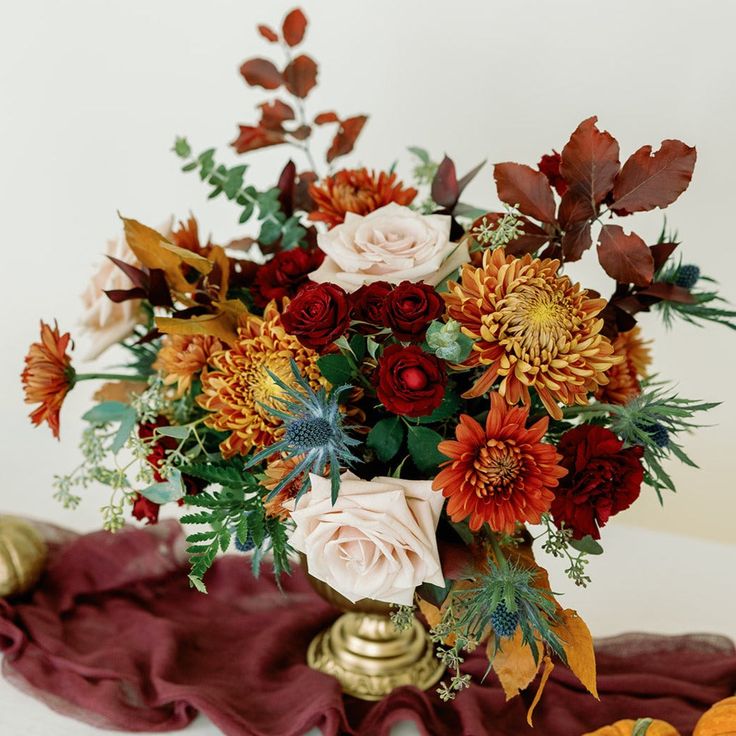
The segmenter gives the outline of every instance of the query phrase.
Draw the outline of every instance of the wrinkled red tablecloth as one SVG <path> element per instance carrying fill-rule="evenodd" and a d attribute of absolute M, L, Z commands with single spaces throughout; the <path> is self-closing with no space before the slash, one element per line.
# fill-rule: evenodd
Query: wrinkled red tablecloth
<path fill-rule="evenodd" d="M 403 687 L 378 704 L 343 698 L 336 681 L 305 666 L 305 651 L 309 640 L 338 614 L 313 593 L 300 570 L 283 580 L 282 594 L 267 571 L 256 581 L 249 572 L 249 561 L 241 555 L 219 558 L 207 579 L 209 596 L 188 587 L 181 529 L 174 521 L 159 526 L 77 536 L 46 528 L 51 544 L 50 564 L 34 594 L 16 602 L 0 599 L 0 642 L 5 676 L 59 712 L 99 726 L 130 731 L 165 731 L 184 728 L 200 710 L 229 736 L 300 736 L 315 725 L 326 734 L 386 735 L 397 721 L 414 720 L 422 734 L 436 736 L 519 736 L 526 734 L 574 736 L 618 719 L 650 716 L 667 720 L 688 735 L 700 714 L 715 702 L 736 692 L 736 654 L 732 642 L 717 636 L 670 637 L 631 634 L 597 643 L 601 703 L 589 696 L 563 666 L 555 668 L 536 713 L 534 731 L 524 724 L 530 695 L 507 702 L 494 676 L 462 693 L 453 703 L 442 704 L 435 694 Z M 486 667 L 482 654 L 469 656 L 466 669 L 478 682 Z"/>

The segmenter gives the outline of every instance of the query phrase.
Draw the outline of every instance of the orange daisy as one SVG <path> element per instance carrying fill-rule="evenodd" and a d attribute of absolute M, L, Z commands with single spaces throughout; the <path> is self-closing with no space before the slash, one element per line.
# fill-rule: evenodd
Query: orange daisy
<path fill-rule="evenodd" d="M 640 327 L 636 326 L 630 331 L 619 333 L 613 343 L 614 355 L 621 357 L 623 361 L 611 367 L 607 374 L 609 382 L 598 389 L 595 395 L 600 402 L 623 405 L 640 394 L 641 390 L 640 380 L 646 377 L 648 368 L 651 363 L 651 353 L 649 349 L 650 341 L 642 340 Z"/>
<path fill-rule="evenodd" d="M 459 283 L 450 282 L 448 293 L 443 294 L 449 317 L 459 322 L 464 333 L 474 340 L 473 350 L 464 364 L 469 367 L 486 367 L 485 372 L 464 396 L 468 399 L 488 392 L 497 378 L 502 379 L 497 391 L 511 404 L 522 403 L 529 405 L 531 387 L 536 391 L 550 415 L 559 420 L 563 416 L 557 401 L 567 405 L 587 403 L 589 394 L 608 381 L 606 371 L 622 359 L 613 354 L 613 347 L 608 339 L 600 334 L 604 321 L 597 317 L 607 300 L 588 297 L 586 290 L 558 273 L 559 260 L 507 256 L 503 247 L 484 253 L 482 266 L 464 265 Z"/>
<path fill-rule="evenodd" d="M 59 439 L 59 413 L 65 397 L 74 385 L 75 372 L 71 364 L 71 357 L 66 353 L 71 341 L 70 333 L 60 335 L 57 323 L 52 327 L 41 320 L 40 327 L 40 341 L 32 344 L 25 358 L 25 367 L 21 375 L 25 396 L 25 402 L 30 404 L 39 403 L 38 407 L 31 412 L 30 419 L 36 426 L 45 421 L 51 429 L 53 436 Z"/>
<path fill-rule="evenodd" d="M 171 385 L 176 384 L 176 397 L 180 398 L 190 389 L 193 380 L 204 368 L 213 354 L 223 350 L 223 345 L 218 338 L 207 335 L 187 335 L 169 334 L 164 337 L 153 368 L 162 373 L 164 385 Z"/>
<path fill-rule="evenodd" d="M 198 404 L 212 413 L 204 420 L 208 427 L 231 433 L 219 446 L 223 456 L 229 458 L 236 454 L 247 454 L 255 447 L 260 449 L 273 443 L 283 432 L 282 421 L 269 411 L 269 406 L 280 405 L 273 398 L 283 395 L 283 390 L 273 379 L 272 374 L 279 377 L 283 383 L 292 386 L 296 383 L 291 367 L 291 360 L 295 362 L 304 378 L 316 389 L 329 384 L 322 375 L 317 364 L 318 353 L 305 347 L 284 329 L 276 303 L 272 301 L 266 307 L 262 318 L 249 314 L 242 316 L 238 330 L 238 339 L 232 346 L 211 356 L 209 364 L 213 369 L 206 368 L 202 374 L 202 394 L 197 397 Z"/>
<path fill-rule="evenodd" d="M 431 487 L 449 499 L 446 510 L 454 522 L 469 518 L 470 531 L 477 532 L 485 522 L 495 531 L 513 533 L 516 523 L 540 523 L 542 514 L 548 511 L 554 498 L 553 490 L 567 471 L 557 463 L 562 459 L 554 446 L 541 441 L 547 430 L 549 418 L 545 416 L 527 429 L 529 408 L 510 407 L 500 394 L 493 392 L 491 396 L 491 405 L 484 427 L 471 417 L 463 413 L 456 428 L 456 440 L 446 440 L 438 444 L 439 451 L 450 459 L 443 464 Z"/>
<path fill-rule="evenodd" d="M 327 177 L 319 184 L 311 184 L 309 192 L 317 208 L 309 216 L 310 220 L 326 222 L 330 228 L 342 223 L 348 211 L 360 215 L 365 215 L 390 203 L 394 202 L 400 205 L 410 205 L 417 193 L 416 189 L 404 186 L 402 182 L 398 181 L 395 173 L 369 171 L 365 168 L 351 170 L 342 170 L 331 176 Z"/>

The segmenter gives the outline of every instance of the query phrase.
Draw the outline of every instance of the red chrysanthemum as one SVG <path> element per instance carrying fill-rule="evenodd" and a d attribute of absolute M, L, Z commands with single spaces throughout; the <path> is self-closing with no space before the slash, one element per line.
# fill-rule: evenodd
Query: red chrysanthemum
<path fill-rule="evenodd" d="M 562 456 L 562 465 L 569 471 L 555 492 L 555 498 L 550 509 L 557 526 L 564 524 L 577 540 L 588 535 L 596 539 L 600 538 L 599 528 L 605 525 L 610 517 L 630 507 L 639 495 L 644 473 L 641 461 L 643 449 L 637 446 L 624 448 L 621 440 L 609 429 L 596 425 L 584 424 L 567 431 L 560 440 L 558 448 Z"/>
<path fill-rule="evenodd" d="M 554 446 L 541 441 L 548 427 L 548 418 L 544 417 L 530 427 L 526 428 L 529 412 L 528 408 L 512 407 L 495 391 L 491 396 L 491 406 L 484 428 L 469 415 L 461 415 L 456 431 L 456 440 L 447 440 L 439 443 L 438 450 L 450 459 L 443 464 L 433 483 L 433 488 L 448 498 L 447 513 L 455 522 L 469 518 L 470 531 L 478 531 L 485 522 L 495 531 L 512 533 L 517 522 L 539 523 L 544 512 L 548 511 L 554 498 L 553 490 L 567 471 L 558 464 L 559 457 Z"/>
<path fill-rule="evenodd" d="M 417 193 L 416 189 L 404 186 L 402 182 L 398 181 L 395 173 L 377 172 L 363 168 L 354 170 L 342 170 L 324 179 L 321 183 L 311 185 L 309 191 L 316 208 L 308 217 L 314 221 L 322 221 L 333 227 L 344 222 L 346 212 L 365 215 L 393 202 L 402 205 L 410 205 Z"/>
<path fill-rule="evenodd" d="M 40 341 L 32 344 L 25 359 L 25 367 L 21 375 L 21 379 L 25 394 L 25 403 L 40 405 L 28 415 L 35 426 L 45 421 L 50 428 L 54 437 L 59 438 L 59 415 L 64 399 L 73 386 L 75 373 L 71 363 L 71 358 L 66 352 L 71 342 L 70 333 L 60 335 L 57 323 L 52 327 L 42 321 L 40 325 Z"/>

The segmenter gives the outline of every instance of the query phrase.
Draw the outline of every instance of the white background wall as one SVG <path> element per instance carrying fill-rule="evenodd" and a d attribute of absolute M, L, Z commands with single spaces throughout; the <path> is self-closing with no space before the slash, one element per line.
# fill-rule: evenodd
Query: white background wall
<path fill-rule="evenodd" d="M 83 529 L 98 526 L 102 492 L 91 488 L 81 511 L 65 513 L 50 500 L 49 477 L 77 464 L 76 444 L 89 392 L 76 390 L 63 409 L 61 443 L 52 440 L 46 427 L 34 431 L 27 421 L 18 379 L 28 342 L 36 338 L 38 318 L 58 318 L 61 328 L 74 329 L 79 295 L 106 240 L 120 231 L 116 210 L 155 226 L 172 213 L 182 218 L 191 209 L 217 241 L 245 235 L 228 203 L 206 202 L 204 189 L 192 175 L 180 174 L 170 148 L 175 134 L 187 134 L 197 149 L 218 145 L 224 158 L 235 160 L 227 148 L 239 122 L 254 122 L 253 106 L 265 95 L 246 87 L 236 70 L 245 58 L 274 52 L 255 33 L 256 22 L 277 23 L 292 2 L 161 0 L 25 0 L 4 9 L 0 32 L 0 207 L 2 215 L 2 416 L 0 510 L 34 515 Z M 644 144 L 675 136 L 699 148 L 694 185 L 669 211 L 670 223 L 679 230 L 684 256 L 721 280 L 723 295 L 736 302 L 736 239 L 733 235 L 736 101 L 735 4 L 721 0 L 621 0 L 615 4 L 577 0 L 499 2 L 494 0 L 385 0 L 329 2 L 304 1 L 311 22 L 305 47 L 320 63 L 320 87 L 308 98 L 309 109 L 372 114 L 356 154 L 343 161 L 385 168 L 398 157 L 403 172 L 409 167 L 405 146 L 415 144 L 453 156 L 462 172 L 481 160 L 535 163 L 542 152 L 562 146 L 580 119 L 598 113 L 601 125 L 618 137 L 625 155 Z M 680 490 L 661 511 L 651 491 L 621 521 L 724 540 L 734 540 L 734 450 L 736 446 L 735 334 L 715 326 L 704 330 L 682 325 L 668 335 L 654 316 L 644 316 L 643 327 L 655 340 L 656 369 L 679 383 L 684 396 L 725 402 L 709 419 L 715 426 L 693 436 L 686 445 L 703 470 L 672 468 Z M 254 180 L 272 182 L 288 152 L 277 149 L 248 156 Z M 491 207 L 496 204 L 488 165 L 470 190 L 468 200 Z M 572 273 L 593 288 L 605 285 L 592 252 Z M 633 217 L 629 224 L 651 242 L 661 227 L 661 213 Z"/>

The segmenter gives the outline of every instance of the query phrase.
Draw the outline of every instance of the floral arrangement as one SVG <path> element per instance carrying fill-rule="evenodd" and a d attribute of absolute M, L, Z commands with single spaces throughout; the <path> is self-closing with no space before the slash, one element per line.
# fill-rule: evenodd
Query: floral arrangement
<path fill-rule="evenodd" d="M 72 366 L 70 335 L 42 321 L 40 339 L 30 347 L 22 379 L 34 424 L 47 423 L 57 438 L 64 396 L 82 379 L 102 379 L 81 442 L 83 461 L 73 473 L 55 478 L 56 496 L 66 508 L 78 505 L 78 489 L 100 482 L 112 491 L 103 511 L 105 529 L 115 532 L 129 515 L 155 524 L 162 504 L 185 505 L 184 524 L 200 526 L 188 536 L 192 586 L 206 592 L 205 573 L 217 555 L 232 545 L 251 554 L 254 572 L 268 554 L 276 576 L 290 572 L 294 551 L 303 552 L 310 572 L 352 601 L 371 598 L 395 604 L 397 626 L 418 605 L 452 674 L 439 693 L 449 699 L 470 682 L 461 672 L 462 652 L 483 644 L 509 698 L 527 687 L 542 670 L 540 691 L 555 662 L 566 663 L 595 696 L 595 665 L 590 634 L 578 613 L 562 607 L 534 553 L 566 558 L 571 581 L 585 587 L 587 558 L 602 553 L 602 531 L 611 516 L 628 510 L 647 486 L 659 495 L 675 490 L 665 465 L 672 458 L 691 464 L 680 438 L 712 404 L 687 399 L 650 373 L 649 344 L 636 318 L 654 311 L 665 320 L 736 325 L 712 281 L 677 256 L 678 241 L 665 229 L 653 245 L 628 229 L 632 214 L 670 206 L 689 186 L 696 159 L 695 149 L 675 139 L 639 148 L 621 164 L 618 142 L 591 117 L 579 124 L 561 151 L 542 156 L 537 166 L 497 163 L 492 172 L 504 212 L 487 211 L 461 201 L 466 186 L 482 167 L 458 177 L 454 163 L 415 147 L 412 186 L 401 181 L 394 170 L 338 169 L 336 162 L 351 151 L 368 118 L 325 111 L 307 118 L 305 103 L 318 78 L 316 61 L 301 49 L 308 21 L 298 8 L 287 15 L 279 31 L 259 25 L 259 35 L 287 56 L 283 67 L 265 58 L 249 59 L 239 69 L 246 83 L 272 93 L 255 124 L 241 125 L 232 146 L 238 155 L 273 146 L 289 147 L 307 168 L 288 160 L 273 186 L 262 190 L 248 181 L 246 164 L 225 165 L 211 148 L 196 155 L 186 138 L 173 147 L 185 170 L 234 204 L 239 222 L 259 225 L 224 246 L 202 238 L 195 218 L 155 229 L 123 217 L 124 237 L 109 246 L 106 260 L 85 291 L 83 327 L 92 339 L 91 358 L 118 344 L 128 357 L 123 374 L 81 373 Z M 594 245 L 600 265 L 613 282 L 608 299 L 572 281 L 564 269 Z M 326 171 L 314 160 L 313 145 L 327 130 Z"/>

